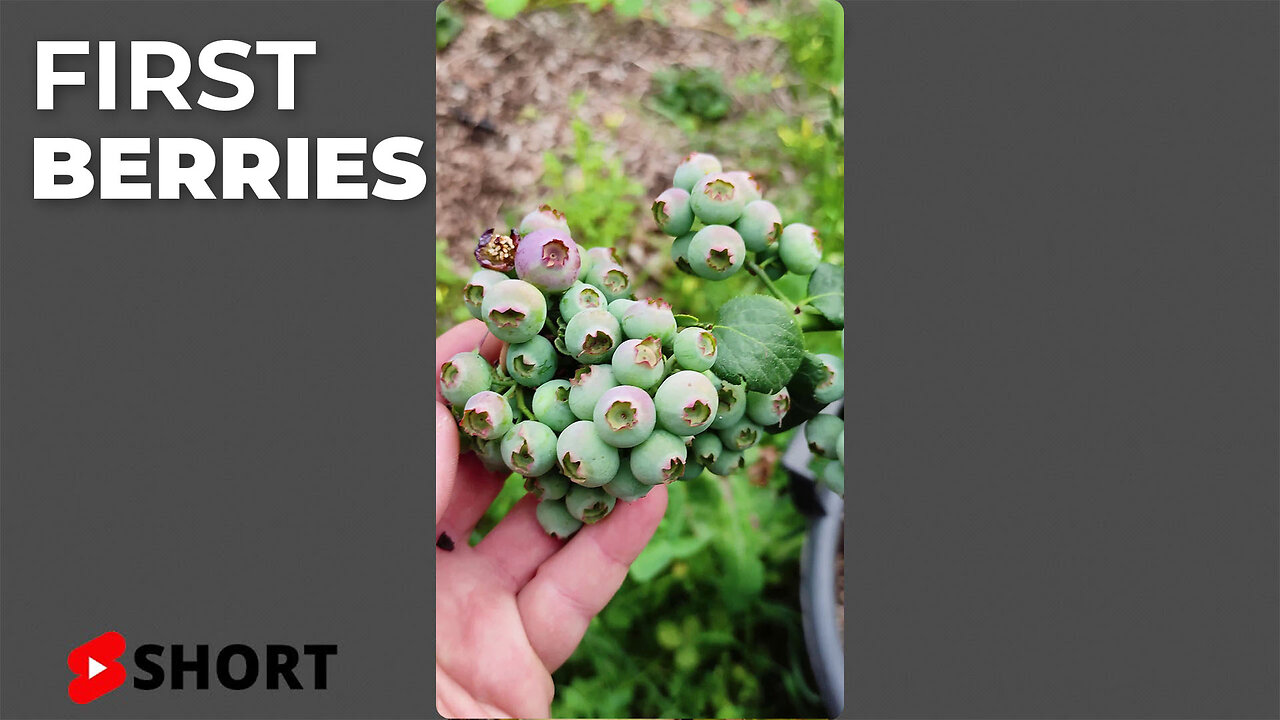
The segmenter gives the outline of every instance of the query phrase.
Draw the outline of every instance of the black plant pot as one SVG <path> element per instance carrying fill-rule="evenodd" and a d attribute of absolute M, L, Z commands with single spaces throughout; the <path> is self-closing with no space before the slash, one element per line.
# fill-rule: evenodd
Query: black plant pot
<path fill-rule="evenodd" d="M 842 546 L 844 501 L 841 497 L 816 482 L 809 464 L 814 457 L 805 443 L 802 425 L 795 434 L 783 458 L 783 464 L 789 472 L 792 499 L 800 510 L 809 517 L 809 525 L 802 552 L 800 597 L 805 640 L 810 663 L 823 704 L 831 718 L 837 717 L 844 707 L 845 661 L 843 634 L 837 619 L 836 558 Z M 839 407 L 830 409 L 838 413 Z"/>

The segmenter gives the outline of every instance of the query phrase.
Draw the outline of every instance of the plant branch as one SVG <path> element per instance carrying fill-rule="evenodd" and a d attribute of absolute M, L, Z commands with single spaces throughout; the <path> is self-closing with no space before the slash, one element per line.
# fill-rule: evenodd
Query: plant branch
<path fill-rule="evenodd" d="M 535 417 L 529 408 L 524 397 L 524 394 L 521 390 L 517 389 L 516 394 L 517 403 L 519 408 L 524 415 L 526 419 L 532 419 Z"/>
<path fill-rule="evenodd" d="M 764 272 L 761 267 L 753 261 L 749 260 L 745 263 L 745 268 L 753 275 L 760 279 L 772 295 L 789 305 L 793 306 L 797 305 L 780 291 Z"/>

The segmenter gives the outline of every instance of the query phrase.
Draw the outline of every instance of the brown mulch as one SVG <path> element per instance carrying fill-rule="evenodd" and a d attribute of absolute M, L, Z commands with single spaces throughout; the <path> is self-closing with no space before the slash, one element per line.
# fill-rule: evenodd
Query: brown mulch
<path fill-rule="evenodd" d="M 673 65 L 712 66 L 724 72 L 726 83 L 753 70 L 773 74 L 785 66 L 785 55 L 771 38 L 737 39 L 726 29 L 678 10 L 666 27 L 652 20 L 618 18 L 608 9 L 595 14 L 580 6 L 526 12 L 512 20 L 497 20 L 472 3 L 449 0 L 465 21 L 465 28 L 449 46 L 438 53 L 436 73 L 437 237 L 449 240 L 450 256 L 466 265 L 478 233 L 501 222 L 504 210 L 520 215 L 540 202 L 543 152 L 572 146 L 570 95 L 584 89 L 589 97 L 577 112 L 594 128 L 611 127 L 613 150 L 629 174 L 641 180 L 653 196 L 669 185 L 671 171 L 688 149 L 679 131 L 663 118 L 640 107 L 653 72 Z"/>

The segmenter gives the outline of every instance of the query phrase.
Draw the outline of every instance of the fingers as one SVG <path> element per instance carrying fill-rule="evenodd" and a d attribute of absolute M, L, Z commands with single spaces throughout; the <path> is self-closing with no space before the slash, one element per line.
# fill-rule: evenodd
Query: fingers
<path fill-rule="evenodd" d="M 457 427 L 451 412 L 437 400 L 435 404 L 436 427 L 435 518 L 437 525 L 449 504 L 452 494 L 457 467 L 459 447 Z"/>
<path fill-rule="evenodd" d="M 456 456 L 457 463 L 450 502 L 437 524 L 437 534 L 445 532 L 456 542 L 465 542 L 473 529 L 503 487 L 507 475 L 497 475 L 486 470 L 474 453 L 467 452 Z"/>
<path fill-rule="evenodd" d="M 486 470 L 472 453 L 459 454 L 459 442 L 455 422 L 444 405 L 438 382 L 440 366 L 458 352 L 478 350 L 490 362 L 496 361 L 502 346 L 501 341 L 489 334 L 485 325 L 477 320 L 470 320 L 448 330 L 436 339 L 437 500 L 436 505 L 437 533 L 446 532 L 454 541 L 465 540 L 501 489 L 506 476 L 499 476 Z"/>
<path fill-rule="evenodd" d="M 515 506 L 476 547 L 477 551 L 488 558 L 501 572 L 509 592 L 516 593 L 529 581 L 542 563 L 565 544 L 561 541 L 550 537 L 538 522 L 535 510 L 538 498 L 527 494 Z"/>
<path fill-rule="evenodd" d="M 436 378 L 436 395 L 438 401 L 443 401 L 443 397 L 440 393 L 438 383 L 440 366 L 458 352 L 479 350 L 482 355 L 492 363 L 497 359 L 502 345 L 501 341 L 489 333 L 484 323 L 473 319 L 453 327 L 437 338 L 435 366 Z"/>
<path fill-rule="evenodd" d="M 580 641 L 591 618 L 601 611 L 623 582 L 630 564 L 648 542 L 666 509 L 667 493 L 665 486 L 657 486 L 644 498 L 632 503 L 619 503 L 611 515 L 599 524 L 585 527 L 561 549 L 539 567 L 536 574 L 520 592 L 517 601 L 530 643 L 548 670 L 553 672 L 569 657 Z"/>

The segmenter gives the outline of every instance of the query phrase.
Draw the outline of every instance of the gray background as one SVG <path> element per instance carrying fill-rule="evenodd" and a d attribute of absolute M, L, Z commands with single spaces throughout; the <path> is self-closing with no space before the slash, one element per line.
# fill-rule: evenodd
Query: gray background
<path fill-rule="evenodd" d="M 1276 3 L 856 4 L 848 7 L 850 353 L 849 714 L 864 717 L 1276 717 L 1277 713 L 1277 471 L 1277 7 Z M 430 3 L 362 5 L 30 4 L 3 2 L 0 338 L 1 713 L 8 717 L 416 716 L 430 712 L 430 577 L 420 572 L 430 546 L 430 336 L 430 198 L 412 202 L 31 202 L 29 144 L 34 135 L 354 136 L 416 135 L 431 145 Z M 236 113 L 95 111 L 93 87 L 60 91 L 58 112 L 34 111 L 35 38 L 170 39 L 192 46 L 220 37 L 318 39 L 322 55 L 301 60 L 299 111 L 287 115 L 256 104 Z M 138 642 L 338 642 L 328 692 L 118 691 L 83 708 L 66 701 L 65 652 L 108 628 Z M 255 76 L 262 99 L 275 92 L 271 72 Z"/>
<path fill-rule="evenodd" d="M 429 713 L 430 641 L 431 459 L 424 440 L 432 433 L 432 188 L 413 201 L 32 201 L 31 137 L 71 135 L 95 142 L 101 136 L 195 136 L 215 144 L 226 136 L 266 137 L 283 149 L 285 137 L 412 135 L 426 141 L 422 163 L 433 177 L 433 3 L 33 3 L 3 3 L 2 270 L 2 387 L 0 393 L 3 688 L 0 711 L 6 717 L 406 717 Z M 95 61 L 86 57 L 90 86 L 58 90 L 55 112 L 35 111 L 35 39 L 120 40 L 120 72 L 127 72 L 125 40 L 166 38 L 196 53 L 206 42 L 221 39 L 316 39 L 319 55 L 298 60 L 298 110 L 276 112 L 274 58 L 249 58 L 258 91 L 251 106 L 236 112 L 153 110 L 98 112 Z M 107 630 L 119 630 L 130 644 L 209 643 L 337 643 L 326 691 L 208 690 L 142 692 L 127 686 L 83 707 L 67 700 L 67 651 Z M 185 89 L 191 101 L 208 82 L 194 78 Z M 127 75 L 117 83 L 120 106 L 127 108 Z"/>
<path fill-rule="evenodd" d="M 1274 718 L 1277 714 L 1280 539 L 1278 477 L 1278 103 L 1278 3 L 923 3 L 848 5 L 849 381 L 848 681 L 846 713 L 857 717 Z"/>

